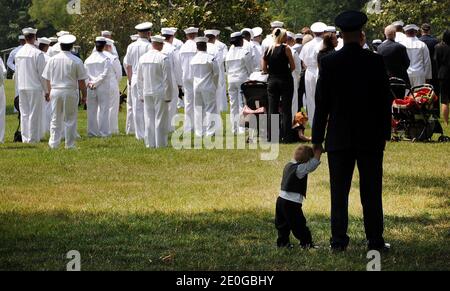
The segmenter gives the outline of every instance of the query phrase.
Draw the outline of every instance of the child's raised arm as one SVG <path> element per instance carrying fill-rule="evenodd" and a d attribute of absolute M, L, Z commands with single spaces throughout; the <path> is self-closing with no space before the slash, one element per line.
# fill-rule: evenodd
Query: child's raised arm
<path fill-rule="evenodd" d="M 302 179 L 307 175 L 313 172 L 318 168 L 321 163 L 320 160 L 315 157 L 311 159 L 306 163 L 302 164 L 299 165 L 297 169 L 296 174 L 299 179 Z"/>

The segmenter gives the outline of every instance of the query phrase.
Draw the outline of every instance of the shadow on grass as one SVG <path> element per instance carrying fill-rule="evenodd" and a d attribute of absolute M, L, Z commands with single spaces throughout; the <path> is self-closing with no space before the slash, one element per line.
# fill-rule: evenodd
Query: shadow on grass
<path fill-rule="evenodd" d="M 437 197 L 447 197 L 450 190 L 450 181 L 446 176 L 440 177 L 432 176 L 428 176 L 424 174 L 414 175 L 402 175 L 397 174 L 393 175 L 387 175 L 384 180 L 384 185 L 385 189 L 392 191 L 395 195 L 396 191 L 394 191 L 400 187 L 397 185 L 402 185 L 402 192 L 407 192 L 411 195 L 417 194 L 417 188 L 427 189 L 431 189 L 433 194 Z"/>
<path fill-rule="evenodd" d="M 104 213 L 97 214 L 54 212 L 25 214 L 14 212 L 0 214 L 0 270 L 64 270 L 68 261 L 64 255 L 71 250 L 78 250 L 82 255 L 82 270 L 284 270 L 364 270 L 366 265 L 364 236 L 360 217 L 350 217 L 350 231 L 353 241 L 348 253 L 335 255 L 329 252 L 327 245 L 329 234 L 329 217 L 322 215 L 307 215 L 316 241 L 324 248 L 317 251 L 303 251 L 298 248 L 292 251 L 279 250 L 274 247 L 276 236 L 273 224 L 273 213 L 258 211 L 241 212 L 228 210 L 195 214 L 177 213 L 155 213 L 139 215 L 127 215 Z M 443 229 L 441 219 L 413 217 L 409 218 L 387 217 L 387 239 L 394 244 L 394 251 L 383 258 L 384 268 L 391 270 L 431 270 L 450 269 L 450 247 L 448 243 L 448 229 Z"/>

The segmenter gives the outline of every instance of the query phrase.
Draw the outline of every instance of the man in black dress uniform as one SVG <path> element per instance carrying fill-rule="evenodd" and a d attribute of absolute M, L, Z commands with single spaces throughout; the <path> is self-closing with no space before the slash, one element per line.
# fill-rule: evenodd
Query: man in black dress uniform
<path fill-rule="evenodd" d="M 440 92 L 438 76 L 437 65 L 434 59 L 435 52 L 435 48 L 439 43 L 439 42 L 431 33 L 431 25 L 426 23 L 422 25 L 421 29 L 422 35 L 419 39 L 420 40 L 426 44 L 429 50 L 432 64 L 432 78 L 431 85 L 433 85 L 436 92 Z"/>
<path fill-rule="evenodd" d="M 406 47 L 399 43 L 395 42 L 396 32 L 396 26 L 390 25 L 385 28 L 386 41 L 378 46 L 378 54 L 383 56 L 387 72 L 389 77 L 393 77 L 402 79 L 409 85 L 410 81 L 409 80 L 408 72 L 407 71 L 410 65 L 410 60 L 408 56 Z"/>
<path fill-rule="evenodd" d="M 317 87 L 316 102 L 316 114 L 313 126 L 313 142 L 315 151 L 323 152 L 322 143 L 325 141 L 328 154 L 331 184 L 331 197 L 332 201 L 331 220 L 332 231 L 331 246 L 333 250 L 342 251 L 346 249 L 349 244 L 350 239 L 347 234 L 348 226 L 348 202 L 354 169 L 356 163 L 360 173 L 360 189 L 364 215 L 364 223 L 369 249 L 384 251 L 391 247 L 385 243 L 383 236 L 384 228 L 384 217 L 382 203 L 383 159 L 386 142 L 391 138 L 391 113 L 392 97 L 389 87 L 389 82 L 382 57 L 361 47 L 360 42 L 363 37 L 362 28 L 367 22 L 367 16 L 363 13 L 356 11 L 348 11 L 339 15 L 336 19 L 336 24 L 343 31 L 344 46 L 341 50 L 329 56 L 323 58 L 321 71 Z M 327 135 L 325 139 L 325 132 L 327 128 Z"/>

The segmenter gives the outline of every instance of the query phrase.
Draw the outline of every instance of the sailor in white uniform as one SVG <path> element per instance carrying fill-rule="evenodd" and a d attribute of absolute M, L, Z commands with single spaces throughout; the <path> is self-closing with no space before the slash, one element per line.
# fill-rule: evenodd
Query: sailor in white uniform
<path fill-rule="evenodd" d="M 214 136 L 217 128 L 217 121 L 218 113 L 216 103 L 217 84 L 218 84 L 220 72 L 219 65 L 214 56 L 207 52 L 209 39 L 206 37 L 199 37 L 195 39 L 198 51 L 191 61 L 192 71 L 194 82 L 194 95 L 195 111 L 194 116 L 195 134 L 200 137 L 207 136 Z"/>
<path fill-rule="evenodd" d="M 170 66 L 172 84 L 171 85 L 171 101 L 168 106 L 169 113 L 168 114 L 168 128 L 169 132 L 173 132 L 175 129 L 172 123 L 173 119 L 176 115 L 178 110 L 178 100 L 180 88 L 182 88 L 182 72 L 180 69 L 181 65 L 180 60 L 179 51 L 173 44 L 175 32 L 172 28 L 162 28 L 161 34 L 165 39 L 163 48 L 161 52 L 167 56 Z"/>
<path fill-rule="evenodd" d="M 19 42 L 19 46 L 13 49 L 9 55 L 8 59 L 7 60 L 7 66 L 14 74 L 13 73 L 13 78 L 15 85 L 15 97 L 19 95 L 15 71 L 16 71 L 15 64 L 15 57 L 17 53 L 25 44 L 26 43 L 24 35 L 20 35 L 18 38 Z M 17 112 L 16 108 L 14 108 L 14 112 Z"/>
<path fill-rule="evenodd" d="M 112 70 L 110 72 L 110 96 L 111 100 L 109 116 L 111 134 L 119 134 L 119 123 L 118 119 L 120 103 L 120 90 L 119 86 L 122 78 L 122 66 L 118 57 L 114 53 L 114 40 L 106 38 L 106 44 L 105 48 L 104 53 L 110 61 L 112 66 Z"/>
<path fill-rule="evenodd" d="M 152 46 L 149 40 L 151 35 L 151 29 L 154 25 L 149 22 L 138 24 L 135 28 L 138 32 L 139 36 L 138 40 L 130 44 L 128 47 L 126 56 L 128 83 L 131 89 L 131 93 L 133 112 L 135 135 L 138 140 L 143 140 L 145 136 L 144 107 L 144 103 L 138 100 L 137 75 L 137 71 L 140 57 L 142 56 L 150 50 Z"/>
<path fill-rule="evenodd" d="M 128 83 L 127 86 L 127 95 L 126 114 L 127 112 L 126 118 L 126 122 L 125 131 L 127 135 L 135 135 L 134 120 L 132 101 L 133 99 L 131 93 L 131 87 Z M 128 68 L 127 59 L 127 53 L 124 57 L 123 62 L 123 67 L 125 72 L 128 78 L 127 66 Z M 130 36 L 131 41 L 134 42 L 138 40 L 140 35 L 136 34 Z"/>
<path fill-rule="evenodd" d="M 50 132 L 51 117 L 52 113 L 51 102 L 50 100 L 44 100 L 43 104 L 42 123 L 42 137 L 43 137 Z M 38 47 L 44 54 L 45 59 L 47 63 L 50 58 L 47 53 L 50 46 L 51 40 L 48 38 L 42 37 L 44 38 L 38 38 Z M 45 91 L 49 91 L 47 87 Z M 43 96 L 45 96 L 45 92 L 43 92 Z"/>
<path fill-rule="evenodd" d="M 61 47 L 59 41 L 57 43 L 50 47 L 47 53 L 51 58 L 60 52 L 61 52 Z M 57 33 L 57 36 L 58 38 L 63 36 L 65 35 L 69 35 L 70 33 L 66 31 L 61 31 Z"/>
<path fill-rule="evenodd" d="M 274 38 L 272 32 L 271 34 L 266 36 L 262 43 L 262 48 L 263 56 L 268 49 L 273 46 L 274 42 Z M 282 28 L 284 27 L 284 23 L 279 21 L 275 21 L 271 23 L 271 31 L 275 30 L 277 28 Z"/>
<path fill-rule="evenodd" d="M 406 47 L 407 51 L 410 61 L 410 66 L 408 69 L 408 73 L 411 85 L 413 87 L 419 86 L 431 81 L 432 77 L 432 66 L 430 54 L 429 50 L 426 44 L 418 39 L 417 34 L 420 28 L 416 25 L 413 24 L 405 26 L 406 37 L 404 41 L 399 42 Z"/>
<path fill-rule="evenodd" d="M 52 117 L 51 121 L 49 146 L 53 149 L 59 148 L 64 133 L 65 137 L 65 147 L 68 149 L 74 148 L 77 137 L 77 121 L 79 97 L 79 91 L 81 91 L 82 99 L 82 104 L 86 104 L 87 93 L 85 80 L 88 78 L 83 62 L 71 53 L 71 51 L 76 40 L 75 36 L 68 34 L 57 39 L 61 46 L 61 52 L 49 59 L 42 76 L 47 82 L 50 92 L 50 98 L 52 106 Z"/>
<path fill-rule="evenodd" d="M 26 28 L 22 31 L 26 38 L 26 43 L 22 49 L 18 51 L 15 57 L 15 62 L 18 86 L 20 98 L 19 100 L 21 116 L 21 125 L 22 139 L 23 143 L 39 143 L 42 137 L 42 110 L 44 98 L 48 99 L 48 94 L 45 81 L 42 76 L 46 63 L 44 53 L 35 47 L 37 29 L 30 28 Z M 45 98 L 43 93 L 45 91 Z"/>
<path fill-rule="evenodd" d="M 243 48 L 243 40 L 241 32 L 236 32 L 231 35 L 231 40 L 230 42 L 232 45 L 228 53 L 225 61 L 228 78 L 228 89 L 230 97 L 230 106 L 232 130 L 233 134 L 241 134 L 245 133 L 245 128 L 239 127 L 240 114 L 243 109 L 244 103 L 241 88 L 242 84 L 247 81 L 249 77 L 253 72 L 254 69 L 251 55 L 247 50 Z"/>
<path fill-rule="evenodd" d="M 228 49 L 227 45 L 220 41 L 218 38 L 220 34 L 220 31 L 215 29 L 205 30 L 205 35 L 209 40 L 208 44 L 213 44 L 219 51 L 219 56 L 217 60 L 219 67 L 220 71 L 218 84 L 217 88 L 217 92 L 216 101 L 217 109 L 219 113 L 228 111 L 228 102 L 226 81 L 225 64 L 225 58 L 228 53 Z M 210 45 L 207 46 L 210 47 Z"/>
<path fill-rule="evenodd" d="M 145 136 L 144 140 L 147 148 L 160 148 L 168 146 L 168 106 L 171 101 L 173 96 L 172 91 L 172 77 L 171 66 L 168 58 L 162 51 L 166 37 L 158 36 L 151 37 L 152 45 L 152 49 L 140 58 L 138 67 L 137 78 L 139 97 L 140 102 L 144 102 L 145 114 Z"/>
<path fill-rule="evenodd" d="M 197 52 L 197 48 L 196 44 L 194 40 L 198 35 L 199 28 L 190 27 L 190 28 L 185 29 L 187 40 L 180 50 L 180 60 L 183 72 L 183 81 L 184 97 L 185 113 L 184 131 L 187 133 L 192 132 L 194 129 L 193 123 L 194 119 L 194 98 L 193 77 L 190 62 Z"/>
<path fill-rule="evenodd" d="M 173 31 L 174 35 L 173 43 L 172 43 L 176 50 L 179 51 L 183 45 L 184 44 L 183 41 L 180 40 L 175 36 L 178 31 L 178 28 L 174 27 L 171 27 L 169 28 Z"/>
<path fill-rule="evenodd" d="M 4 87 L 4 81 L 6 78 L 7 70 L 5 66 L 2 58 L 0 58 L 0 144 L 4 143 L 5 128 L 6 120 L 6 99 Z"/>
<path fill-rule="evenodd" d="M 314 39 L 306 44 L 303 48 L 300 54 L 300 59 L 302 60 L 304 67 L 306 67 L 305 79 L 305 83 L 306 99 L 305 97 L 307 112 L 308 112 L 309 122 L 312 128 L 314 118 L 315 108 L 315 98 L 316 86 L 318 79 L 319 75 L 318 62 L 318 54 L 322 47 L 323 41 L 323 34 L 327 27 L 327 25 L 320 22 L 312 24 L 311 29 L 314 34 Z"/>
<path fill-rule="evenodd" d="M 303 47 L 302 43 L 303 41 L 303 34 L 299 33 L 301 34 L 295 34 L 295 43 L 293 47 L 292 48 L 296 51 L 299 56 Z"/>
<path fill-rule="evenodd" d="M 85 67 L 89 78 L 88 81 L 88 97 L 87 101 L 88 121 L 88 136 L 91 137 L 104 137 L 103 138 L 111 136 L 110 123 L 109 117 L 111 104 L 110 86 L 111 80 L 111 73 L 112 68 L 111 61 L 103 51 L 106 45 L 106 39 L 103 37 L 97 37 L 95 41 L 96 43 L 96 50 L 85 62 Z"/>
<path fill-rule="evenodd" d="M 254 62 L 255 72 L 258 72 L 262 70 L 261 64 L 262 62 L 263 52 L 261 43 L 262 41 L 262 37 L 263 29 L 260 27 L 256 27 L 252 29 L 253 35 L 251 42 L 254 48 Z"/>
<path fill-rule="evenodd" d="M 291 32 L 287 32 L 288 39 L 288 43 L 287 43 L 291 49 L 295 64 L 295 69 L 292 73 L 294 84 L 294 93 L 292 101 L 292 114 L 293 120 L 298 112 L 299 106 L 299 88 L 302 69 L 300 57 L 298 52 L 295 48 L 296 43 L 295 38 L 296 40 L 296 36 L 295 34 Z"/>
<path fill-rule="evenodd" d="M 406 36 L 403 28 L 405 25 L 403 21 L 397 21 L 392 24 L 392 25 L 396 27 L 397 30 L 396 35 L 395 42 L 399 42 L 400 43 L 406 40 Z"/>

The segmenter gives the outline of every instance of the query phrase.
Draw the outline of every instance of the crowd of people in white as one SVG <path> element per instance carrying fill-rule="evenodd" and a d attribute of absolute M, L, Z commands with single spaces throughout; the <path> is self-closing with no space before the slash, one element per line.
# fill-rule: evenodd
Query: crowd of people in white
<path fill-rule="evenodd" d="M 130 36 L 132 40 L 121 63 L 111 32 L 105 30 L 95 40 L 95 47 L 91 55 L 84 62 L 72 52 L 76 37 L 65 31 L 60 31 L 55 38 L 37 38 L 37 29 L 25 28 L 19 38 L 21 45 L 11 52 L 7 65 L 14 73 L 15 86 L 20 105 L 22 142 L 27 143 L 38 143 L 50 132 L 49 146 L 56 149 L 65 138 L 66 148 L 73 148 L 79 135 L 77 131 L 77 114 L 80 101 L 87 105 L 88 121 L 87 136 L 106 138 L 119 133 L 120 84 L 124 70 L 128 79 L 126 134 L 133 135 L 151 148 L 168 146 L 168 135 L 176 129 L 173 120 L 179 109 L 184 108 L 184 131 L 199 136 L 214 136 L 222 122 L 220 113 L 230 110 L 233 135 L 245 133 L 239 122 L 244 105 L 241 86 L 253 74 L 263 71 L 265 52 L 275 45 L 276 37 L 272 34 L 263 39 L 263 28 L 244 29 L 231 34 L 231 48 L 219 40 L 220 30 L 204 30 L 204 36 L 199 37 L 199 28 L 191 27 L 184 30 L 186 37 L 185 43 L 176 38 L 177 28 L 162 28 L 158 35 L 152 34 L 153 23 L 147 22 L 135 26 L 137 34 Z M 335 27 L 319 22 L 297 34 L 287 32 L 287 45 L 291 50 L 296 68 L 292 71 L 294 86 L 292 101 L 292 120 L 305 104 L 311 125 L 314 119 L 316 85 L 319 75 L 319 56 L 324 47 L 324 34 L 335 36 L 333 51 L 341 49 L 344 45 Z M 415 33 L 404 34 L 398 31 L 395 39 L 406 47 L 411 61 L 408 73 L 411 84 L 422 84 L 431 79 L 432 70 L 430 54 L 425 44 L 418 40 Z M 4 142 L 5 122 L 5 100 L 3 84 L 7 69 L 0 59 L 0 141 Z M 283 29 L 284 23 L 276 21 L 271 23 L 271 30 Z M 407 30 L 418 31 L 415 26 Z"/>

